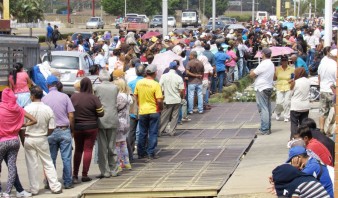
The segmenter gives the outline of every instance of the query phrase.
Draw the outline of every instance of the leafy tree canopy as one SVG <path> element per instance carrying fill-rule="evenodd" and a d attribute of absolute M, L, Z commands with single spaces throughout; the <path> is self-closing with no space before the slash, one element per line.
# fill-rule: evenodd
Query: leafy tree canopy
<path fill-rule="evenodd" d="M 15 17 L 19 22 L 37 22 L 39 18 L 40 20 L 44 19 L 43 10 L 43 0 L 16 0 L 14 1 L 10 1 L 10 11 L 11 15 Z"/>

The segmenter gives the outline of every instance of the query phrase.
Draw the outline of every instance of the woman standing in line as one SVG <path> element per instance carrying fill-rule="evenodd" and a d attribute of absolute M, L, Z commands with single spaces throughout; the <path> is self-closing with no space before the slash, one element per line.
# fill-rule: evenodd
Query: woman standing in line
<path fill-rule="evenodd" d="M 92 180 L 88 175 L 89 170 L 92 157 L 93 148 L 96 138 L 98 131 L 98 117 L 104 117 L 104 110 L 102 105 L 100 101 L 97 96 L 93 95 L 93 90 L 91 80 L 86 77 L 81 80 L 80 85 L 80 92 L 72 95 L 71 100 L 74 106 L 75 110 L 75 130 L 74 134 L 75 146 L 73 176 L 73 183 L 75 184 L 79 183 L 78 176 L 79 168 L 83 153 L 83 168 L 81 182 L 87 182 Z"/>
<path fill-rule="evenodd" d="M 290 116 L 290 106 L 291 94 L 289 81 L 292 80 L 290 75 L 294 75 L 294 68 L 289 65 L 288 62 L 288 56 L 285 55 L 281 57 L 281 66 L 277 67 L 276 68 L 275 72 L 274 79 L 276 82 L 276 87 L 277 91 L 276 98 L 276 105 L 275 109 L 276 119 L 278 122 L 280 119 L 281 114 L 283 113 L 284 121 L 288 123 Z"/>
<path fill-rule="evenodd" d="M 37 123 L 37 121 L 32 115 L 28 113 L 16 103 L 16 97 L 11 89 L 7 88 L 3 90 L 0 105 L 0 115 L 1 119 L 0 126 L 0 167 L 3 160 L 7 161 L 8 171 L 8 177 L 6 190 L 2 193 L 2 197 L 7 198 L 11 197 L 10 193 L 17 176 L 17 169 L 16 164 L 17 156 L 20 146 L 20 142 L 18 138 L 18 134 L 21 128 L 22 127 L 31 126 Z M 25 118 L 29 121 L 24 124 L 24 118 Z"/>
<path fill-rule="evenodd" d="M 119 91 L 119 93 L 117 97 L 117 106 L 119 121 L 119 125 L 117 134 L 116 139 L 117 165 L 116 163 L 117 170 L 118 168 L 117 172 L 122 171 L 122 167 L 128 170 L 131 170 L 131 165 L 129 161 L 129 155 L 127 146 L 126 139 L 128 136 L 130 124 L 129 116 L 129 112 L 130 106 L 133 102 L 130 90 L 124 79 L 120 78 L 118 79 L 113 81 L 116 86 L 118 87 Z"/>
<path fill-rule="evenodd" d="M 297 132 L 298 128 L 302 123 L 303 119 L 308 117 L 310 106 L 309 96 L 310 88 L 310 81 L 307 77 L 307 73 L 303 67 L 300 67 L 295 69 L 295 76 L 294 80 L 291 81 L 291 83 L 290 87 L 292 91 L 291 104 L 290 110 L 291 124 L 291 131 L 290 140 L 292 139 Z"/>
<path fill-rule="evenodd" d="M 29 86 L 30 84 L 31 86 L 32 82 L 27 73 L 27 72 L 24 71 L 23 66 L 21 63 L 15 63 L 13 67 L 13 71 L 11 73 L 9 77 L 9 86 L 13 91 L 17 98 L 17 102 L 20 107 L 24 107 L 31 103 L 30 96 Z"/>

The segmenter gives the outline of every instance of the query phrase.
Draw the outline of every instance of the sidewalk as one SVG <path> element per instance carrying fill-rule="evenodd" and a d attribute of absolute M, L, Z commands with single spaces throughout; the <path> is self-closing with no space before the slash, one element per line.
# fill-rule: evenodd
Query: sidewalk
<path fill-rule="evenodd" d="M 276 121 L 273 114 L 272 121 L 272 134 L 268 136 L 258 136 L 255 140 L 247 155 L 244 156 L 243 159 L 233 174 L 221 190 L 218 195 L 219 198 L 231 197 L 232 198 L 242 198 L 246 197 L 253 198 L 268 198 L 277 197 L 270 194 L 267 189 L 270 185 L 267 178 L 272 175 L 272 170 L 277 166 L 282 164 L 287 160 L 288 152 L 287 144 L 290 134 L 290 122 Z M 318 109 L 319 103 L 312 103 L 312 108 L 309 117 L 313 118 L 318 123 Z"/>

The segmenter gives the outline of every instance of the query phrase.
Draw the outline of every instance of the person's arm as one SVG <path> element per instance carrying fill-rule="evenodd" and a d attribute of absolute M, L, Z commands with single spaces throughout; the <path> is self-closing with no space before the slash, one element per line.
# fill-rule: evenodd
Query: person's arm
<path fill-rule="evenodd" d="M 320 86 L 321 79 L 319 73 L 318 75 L 318 84 L 319 88 Z"/>
<path fill-rule="evenodd" d="M 74 112 L 69 112 L 68 114 L 68 118 L 70 123 L 70 127 L 72 136 L 74 135 Z"/>
<path fill-rule="evenodd" d="M 250 74 L 248 75 L 252 78 L 256 78 L 256 75 L 253 69 L 251 71 L 250 69 Z"/>
<path fill-rule="evenodd" d="M 160 99 L 156 99 L 157 104 L 160 111 L 164 110 L 163 109 L 163 98 L 158 98 Z"/>
<path fill-rule="evenodd" d="M 189 71 L 191 70 L 186 70 L 186 74 L 189 76 L 199 78 L 197 77 L 201 77 L 203 76 L 199 74 L 195 74 L 191 72 Z"/>
<path fill-rule="evenodd" d="M 155 96 L 158 107 L 161 112 L 163 109 L 163 96 L 161 88 L 159 84 L 158 83 L 158 87 L 157 85 L 155 91 Z"/>
<path fill-rule="evenodd" d="M 275 67 L 275 70 L 273 80 L 276 81 L 277 79 L 277 67 Z"/>
<path fill-rule="evenodd" d="M 27 121 L 29 122 L 24 123 L 22 127 L 25 127 L 35 125 L 37 122 L 36 117 L 35 119 L 32 115 L 25 111 L 24 117 L 29 120 Z"/>

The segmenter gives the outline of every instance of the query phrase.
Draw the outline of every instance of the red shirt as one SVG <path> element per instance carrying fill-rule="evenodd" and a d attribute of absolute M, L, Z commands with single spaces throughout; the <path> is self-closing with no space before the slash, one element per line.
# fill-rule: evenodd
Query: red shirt
<path fill-rule="evenodd" d="M 327 165 L 333 166 L 332 157 L 328 149 L 320 142 L 317 139 L 313 138 L 308 142 L 307 149 L 309 149 L 313 151 L 321 160 L 321 161 Z"/>

